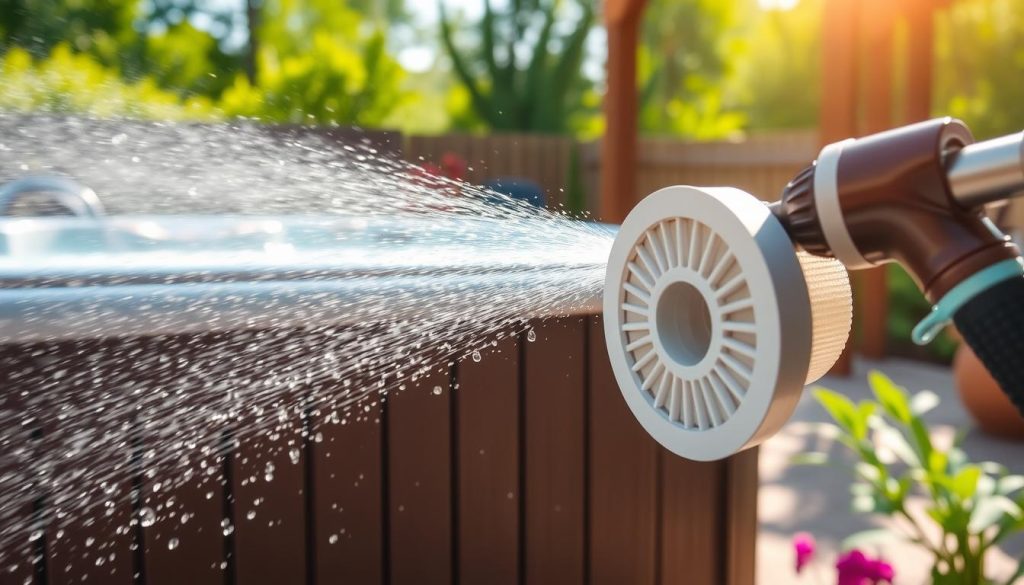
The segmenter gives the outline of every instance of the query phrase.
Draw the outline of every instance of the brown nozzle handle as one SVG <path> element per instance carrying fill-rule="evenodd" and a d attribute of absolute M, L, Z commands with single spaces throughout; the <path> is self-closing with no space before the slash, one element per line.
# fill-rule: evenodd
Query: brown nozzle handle
<path fill-rule="evenodd" d="M 987 221 L 980 206 L 962 205 L 951 189 L 946 165 L 962 150 L 975 142 L 963 122 L 944 117 L 824 147 L 815 164 L 801 172 L 785 189 L 781 201 L 772 207 L 796 243 L 812 254 L 835 257 L 851 269 L 865 268 L 893 261 L 903 264 L 932 304 L 937 302 L 958 284 L 984 268 L 1019 255 L 1018 250 Z"/>

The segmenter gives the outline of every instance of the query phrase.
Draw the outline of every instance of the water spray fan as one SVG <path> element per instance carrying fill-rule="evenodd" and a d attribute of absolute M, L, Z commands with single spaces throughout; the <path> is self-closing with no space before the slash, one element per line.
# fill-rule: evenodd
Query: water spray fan
<path fill-rule="evenodd" d="M 986 218 L 985 205 L 1024 193 L 1024 142 L 1020 134 L 976 144 L 964 124 L 947 117 L 825 147 L 816 161 L 785 186 L 781 200 L 769 205 L 736 188 L 667 187 L 644 198 L 624 220 L 609 255 L 603 303 L 606 342 L 616 380 L 632 413 L 651 436 L 675 454 L 694 460 L 718 460 L 760 443 L 779 430 L 791 414 L 805 386 L 822 377 L 837 361 L 849 337 L 852 319 L 851 289 L 847 270 L 863 269 L 894 261 L 904 265 L 934 307 L 914 331 L 914 341 L 924 344 L 951 320 L 1019 409 L 1024 409 L 1024 271 L 1018 249 Z"/>

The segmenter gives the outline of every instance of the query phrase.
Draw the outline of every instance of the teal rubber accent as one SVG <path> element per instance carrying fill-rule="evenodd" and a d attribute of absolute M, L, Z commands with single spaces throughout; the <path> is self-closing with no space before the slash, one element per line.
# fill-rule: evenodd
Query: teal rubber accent
<path fill-rule="evenodd" d="M 995 285 L 1008 279 L 1024 275 L 1024 267 L 1020 257 L 1014 259 L 1002 261 L 987 267 L 975 273 L 953 288 L 934 305 L 930 313 L 915 326 L 912 333 L 912 340 L 919 345 L 924 345 L 928 343 L 950 322 L 957 311 L 974 297 Z"/>

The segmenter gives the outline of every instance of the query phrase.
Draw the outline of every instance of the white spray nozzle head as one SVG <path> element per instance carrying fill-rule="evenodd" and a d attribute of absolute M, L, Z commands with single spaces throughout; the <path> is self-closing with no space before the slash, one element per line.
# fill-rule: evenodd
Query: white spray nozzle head
<path fill-rule="evenodd" d="M 796 251 L 785 230 L 763 202 L 738 189 L 673 186 L 658 191 L 643 200 L 626 218 L 614 242 L 607 269 L 603 305 L 606 340 L 614 374 L 629 408 L 651 437 L 676 454 L 694 460 L 718 460 L 764 441 L 787 421 L 805 385 L 822 376 L 840 356 L 850 332 L 852 309 L 849 279 L 841 263 Z"/>

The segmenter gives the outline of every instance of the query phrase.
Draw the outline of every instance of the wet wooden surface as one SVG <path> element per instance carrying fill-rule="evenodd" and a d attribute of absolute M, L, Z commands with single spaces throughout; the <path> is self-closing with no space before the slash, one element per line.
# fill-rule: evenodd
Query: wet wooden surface
<path fill-rule="evenodd" d="M 146 429 L 129 420 L 116 438 L 130 438 L 111 461 L 94 460 L 93 469 L 107 465 L 127 488 L 109 516 L 72 513 L 59 539 L 56 522 L 45 523 L 39 543 L 27 547 L 29 520 L 51 501 L 43 484 L 33 485 L 32 450 L 60 448 L 58 425 L 24 413 L 44 414 L 51 406 L 36 397 L 26 406 L 24 390 L 39 393 L 58 358 L 64 365 L 117 348 L 65 343 L 38 348 L 0 347 L 0 473 L 0 502 L 23 501 L 29 505 L 6 506 L 1 583 L 81 583 L 158 583 L 276 584 L 529 583 L 752 584 L 756 517 L 757 452 L 745 453 L 726 462 L 704 464 L 683 461 L 655 445 L 632 418 L 610 373 L 599 318 L 581 317 L 533 322 L 533 334 L 503 339 L 478 362 L 468 359 L 416 380 L 381 403 L 378 395 L 354 406 L 331 400 L 372 382 L 324 376 L 276 392 L 261 386 L 271 373 L 289 369 L 275 360 L 228 374 L 222 352 L 204 349 L 218 340 L 186 336 L 136 343 L 138 356 L 109 365 L 94 357 L 82 370 L 90 373 L 60 384 L 60 395 L 75 393 L 82 420 L 95 416 L 93 440 L 98 448 L 114 421 L 87 406 L 103 403 L 103 392 L 139 392 L 141 409 L 135 416 L 171 423 L 174 417 L 158 409 L 210 416 L 229 405 L 264 408 L 261 416 L 248 410 L 235 423 L 209 426 L 214 451 L 207 456 L 209 471 L 165 489 L 164 485 L 190 466 L 174 463 L 174 455 L 193 452 L 160 440 L 162 429 Z M 154 525 L 117 532 L 144 507 L 166 506 L 171 498 L 174 517 L 162 509 Z M 223 389 L 197 397 L 179 392 L 213 376 L 224 377 Z M 252 435 L 230 425 L 265 424 L 272 418 L 279 431 Z M 162 463 L 152 477 L 146 475 L 148 446 Z M 314 356 L 324 340 L 309 338 L 303 351 Z M 93 547 L 100 547 L 108 555 L 98 568 Z M 22 489 L 38 491 L 39 498 L 17 497 Z M 332 405 L 340 405 L 338 422 L 331 421 Z M 34 552 L 46 561 L 33 566 Z"/>

